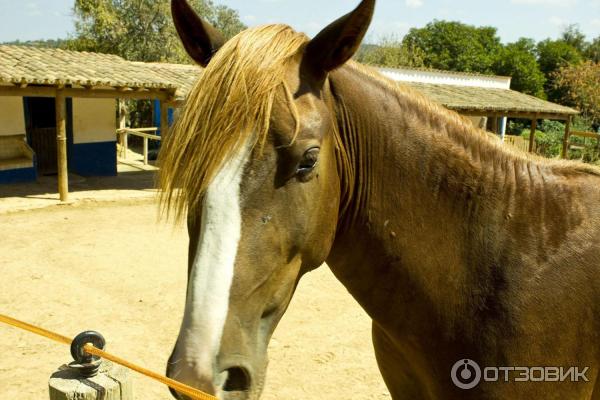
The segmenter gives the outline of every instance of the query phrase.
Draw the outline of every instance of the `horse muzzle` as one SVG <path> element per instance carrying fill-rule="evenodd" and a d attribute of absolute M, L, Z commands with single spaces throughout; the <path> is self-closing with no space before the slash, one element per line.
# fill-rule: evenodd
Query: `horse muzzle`
<path fill-rule="evenodd" d="M 193 362 L 186 362 L 182 360 L 176 361 L 169 361 L 167 371 L 167 376 L 180 382 L 208 393 L 216 396 L 221 400 L 249 400 L 258 398 L 257 389 L 254 384 L 252 370 L 249 366 L 239 362 L 229 364 L 225 367 L 217 368 L 218 373 L 214 373 L 208 372 L 200 368 Z M 177 400 L 189 400 L 189 397 L 179 393 L 170 388 L 171 393 Z"/>

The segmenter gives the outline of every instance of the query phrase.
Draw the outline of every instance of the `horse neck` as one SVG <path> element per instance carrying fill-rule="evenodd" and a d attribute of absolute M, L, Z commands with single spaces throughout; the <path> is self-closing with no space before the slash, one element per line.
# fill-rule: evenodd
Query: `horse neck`
<path fill-rule="evenodd" d="M 492 194 L 501 186 L 505 192 L 514 194 L 514 177 L 518 168 L 528 168 L 530 161 L 503 150 L 488 137 L 459 116 L 431 103 L 412 91 L 394 88 L 382 78 L 376 77 L 350 66 L 333 73 L 330 79 L 333 96 L 336 106 L 341 143 L 342 187 L 347 189 L 342 195 L 343 208 L 340 217 L 340 226 L 328 262 L 334 273 L 376 321 L 397 320 L 400 307 L 425 307 L 423 315 L 437 314 L 451 320 L 463 306 L 461 292 L 474 271 L 463 267 L 470 262 L 476 262 L 469 247 L 486 234 L 475 230 L 486 228 L 476 221 L 492 222 L 493 218 L 503 218 L 507 210 L 502 200 Z M 493 244 L 487 250 L 492 263 L 497 254 Z"/>

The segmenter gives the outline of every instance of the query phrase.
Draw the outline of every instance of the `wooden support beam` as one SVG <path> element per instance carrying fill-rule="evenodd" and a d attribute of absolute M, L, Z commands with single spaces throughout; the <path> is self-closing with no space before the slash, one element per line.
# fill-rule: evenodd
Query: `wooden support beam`
<path fill-rule="evenodd" d="M 103 89 L 69 88 L 63 88 L 65 97 L 82 98 L 112 98 L 135 99 L 141 100 L 146 99 L 157 99 L 166 101 L 172 98 L 173 92 L 162 90 L 147 90 L 141 91 L 125 90 Z M 0 86 L 0 96 L 16 96 L 39 97 L 55 97 L 58 89 L 52 86 L 28 86 L 24 88 L 13 86 Z"/>
<path fill-rule="evenodd" d="M 538 119 L 545 119 L 554 120 L 565 121 L 571 116 L 568 114 L 542 113 L 524 112 L 506 110 L 500 112 L 496 111 L 476 110 L 461 109 L 457 109 L 453 110 L 463 115 L 474 116 L 488 116 L 490 119 L 494 116 L 512 118 L 528 119 L 532 119 L 535 117 Z"/>
<path fill-rule="evenodd" d="M 592 132 L 579 131 L 575 131 L 571 130 L 570 132 L 570 136 L 576 136 L 585 138 L 600 139 L 600 133 Z"/>
<path fill-rule="evenodd" d="M 126 128 L 127 116 L 127 109 L 126 104 L 124 99 L 118 99 L 119 122 L 119 129 L 124 129 Z"/>
<path fill-rule="evenodd" d="M 531 154 L 534 151 L 535 137 L 537 126 L 537 118 L 534 117 L 531 121 L 531 127 L 529 141 L 529 145 L 528 150 Z"/>
<path fill-rule="evenodd" d="M 565 131 L 563 139 L 563 144 L 562 153 L 561 155 L 563 159 L 567 159 L 568 157 L 568 152 L 570 136 L 571 118 L 571 117 L 568 118 L 566 122 L 565 127 Z"/>
<path fill-rule="evenodd" d="M 118 129 L 126 129 L 127 113 L 127 109 L 126 104 L 124 99 L 118 99 L 118 108 L 119 124 Z M 126 159 L 125 135 L 118 135 L 119 143 L 121 147 L 121 156 Z"/>
<path fill-rule="evenodd" d="M 160 136 L 155 134 L 145 133 L 149 131 L 149 129 L 131 129 L 125 128 L 127 129 L 119 129 L 116 133 L 136 136 L 144 138 L 147 138 L 151 140 L 157 140 L 159 141 L 163 138 Z M 153 132 L 154 131 L 158 130 L 156 128 L 152 128 Z"/>
<path fill-rule="evenodd" d="M 493 133 L 496 134 L 498 133 L 498 117 L 495 115 L 494 114 L 491 118 L 491 128 Z"/>
<path fill-rule="evenodd" d="M 64 89 L 58 89 L 56 92 L 55 104 L 56 110 L 56 122 L 58 173 L 58 189 L 61 203 L 68 201 L 68 175 L 67 152 L 66 116 L 66 98 Z"/>
<path fill-rule="evenodd" d="M 161 101 L 160 106 L 161 120 L 160 118 L 161 124 L 161 135 L 164 139 L 168 134 L 169 127 L 168 120 L 168 105 L 164 102 L 166 101 Z"/>

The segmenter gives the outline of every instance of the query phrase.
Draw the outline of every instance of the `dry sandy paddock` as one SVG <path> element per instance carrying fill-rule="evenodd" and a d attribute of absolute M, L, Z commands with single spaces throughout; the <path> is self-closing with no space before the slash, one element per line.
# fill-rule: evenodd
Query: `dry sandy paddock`
<path fill-rule="evenodd" d="M 147 199 L 134 202 L 96 203 L 90 202 L 0 215 L 0 312 L 37 324 L 71 337 L 85 329 L 97 329 L 107 338 L 109 351 L 162 373 L 177 333 L 184 302 L 187 237 L 183 228 L 157 222 L 155 204 Z M 324 266 L 303 279 L 288 312 L 279 326 L 270 347 L 270 364 L 264 399 L 389 399 L 388 394 L 378 372 L 372 352 L 369 319 Z M 70 358 L 67 347 L 5 326 L 0 326 L 0 399 L 47 399 L 47 378 L 55 369 Z M 170 399 L 164 387 L 134 373 L 134 386 L 137 399 Z"/>

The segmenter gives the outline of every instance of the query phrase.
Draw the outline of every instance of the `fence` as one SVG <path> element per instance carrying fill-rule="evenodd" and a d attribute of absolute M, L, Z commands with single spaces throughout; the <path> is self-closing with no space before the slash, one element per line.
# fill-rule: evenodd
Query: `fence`
<path fill-rule="evenodd" d="M 143 138 L 143 160 L 144 165 L 148 165 L 148 140 L 162 141 L 162 137 L 156 134 L 158 128 L 154 127 L 151 128 L 122 128 L 117 130 L 117 135 L 122 146 L 123 150 L 123 158 L 127 159 L 128 143 L 128 139 L 129 135 L 137 136 Z"/>
<path fill-rule="evenodd" d="M 133 400 L 133 392 L 126 369 L 120 368 L 115 368 L 112 364 L 102 367 L 102 359 L 108 360 L 114 363 L 139 373 L 162 383 L 194 400 L 218 400 L 214 396 L 192 387 L 144 368 L 112 354 L 104 351 L 105 340 L 99 333 L 91 331 L 82 332 L 72 340 L 65 336 L 19 320 L 0 313 L 0 322 L 69 346 L 73 357 L 75 361 L 62 367 L 52 375 L 49 381 L 50 400 L 69 400 L 73 399 L 88 400 Z"/>
<path fill-rule="evenodd" d="M 504 141 L 507 145 L 508 144 L 525 152 L 528 152 L 529 142 L 523 138 L 524 137 L 518 136 L 507 135 L 504 137 Z"/>
<path fill-rule="evenodd" d="M 584 149 L 584 146 L 573 145 L 573 144 L 570 139 L 570 138 L 574 136 L 583 138 L 583 144 L 585 145 L 588 138 L 592 139 L 596 139 L 596 147 L 600 147 L 600 134 L 595 132 L 573 131 L 571 131 L 569 135 L 569 140 L 568 145 L 569 149 L 577 149 L 581 150 Z"/>

